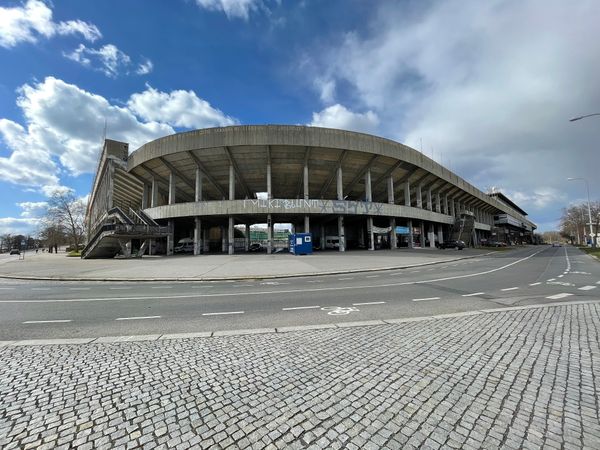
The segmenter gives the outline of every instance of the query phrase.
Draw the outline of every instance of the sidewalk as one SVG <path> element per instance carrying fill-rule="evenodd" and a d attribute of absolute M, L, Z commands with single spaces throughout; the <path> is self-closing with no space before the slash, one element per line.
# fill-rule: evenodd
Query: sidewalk
<path fill-rule="evenodd" d="M 325 252 L 302 256 L 296 256 L 284 253 L 270 255 L 253 253 L 236 255 L 204 255 L 198 256 L 184 255 L 167 257 L 163 256 L 145 257 L 138 259 L 101 259 L 83 260 L 79 258 L 69 258 L 63 253 L 54 254 L 42 253 L 27 253 L 24 259 L 3 260 L 0 266 L 0 278 L 13 278 L 43 280 L 84 281 L 157 281 L 196 280 L 200 281 L 269 278 L 332 274 L 403 268 L 447 262 L 479 256 L 488 253 L 482 250 L 466 249 L 462 251 L 429 249 L 403 249 L 394 251 L 386 250 L 377 251 Z"/>

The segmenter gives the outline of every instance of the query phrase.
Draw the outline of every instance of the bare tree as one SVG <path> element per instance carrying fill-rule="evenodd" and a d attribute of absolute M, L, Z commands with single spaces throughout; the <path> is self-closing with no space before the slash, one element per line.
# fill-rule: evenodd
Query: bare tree
<path fill-rule="evenodd" d="M 578 243 L 583 244 L 587 242 L 586 237 L 589 236 L 589 217 L 587 209 L 587 203 L 583 204 L 575 205 L 563 209 L 560 225 L 561 227 L 561 234 L 574 242 L 576 238 Z M 592 220 L 593 235 L 591 237 L 597 246 L 597 236 L 599 232 L 600 218 L 600 202 L 592 202 L 590 205 Z"/>
<path fill-rule="evenodd" d="M 82 244 L 85 232 L 85 205 L 83 201 L 79 199 L 71 192 L 58 191 L 53 194 L 48 203 L 48 208 L 44 223 L 43 229 L 55 239 L 61 234 L 67 237 L 71 244 L 77 249 Z"/>

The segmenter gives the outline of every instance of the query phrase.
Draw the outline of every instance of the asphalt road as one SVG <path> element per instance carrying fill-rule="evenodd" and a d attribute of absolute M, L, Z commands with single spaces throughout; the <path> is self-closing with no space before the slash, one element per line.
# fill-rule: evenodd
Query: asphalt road
<path fill-rule="evenodd" d="M 136 335 L 147 335 L 296 326 L 411 317 L 520 305 L 597 299 L 600 288 L 600 264 L 574 247 L 533 246 L 452 263 L 427 266 L 412 269 L 330 276 L 281 279 L 270 281 L 144 283 L 0 281 L 0 340 L 44 339 Z"/>

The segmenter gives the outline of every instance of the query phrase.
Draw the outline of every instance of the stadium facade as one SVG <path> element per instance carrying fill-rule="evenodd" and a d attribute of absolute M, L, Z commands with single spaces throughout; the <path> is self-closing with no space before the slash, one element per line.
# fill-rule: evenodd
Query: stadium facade
<path fill-rule="evenodd" d="M 99 162 L 87 211 L 88 242 L 82 256 L 88 258 L 159 253 L 172 254 L 176 243 L 183 239 L 193 243 L 193 254 L 247 251 L 252 242 L 251 224 L 265 224 L 266 234 L 262 239 L 269 254 L 275 249 L 274 223 L 288 223 L 297 231 L 312 233 L 315 246 L 343 251 L 356 248 L 366 249 L 434 246 L 446 240 L 460 239 L 474 246 L 486 240 L 520 243 L 531 243 L 536 225 L 528 219 L 525 212 L 504 195 L 484 193 L 436 162 L 408 146 L 376 136 L 334 129 L 299 126 L 262 125 L 204 129 L 171 135 L 150 142 L 129 154 L 128 143 L 106 140 Z"/>

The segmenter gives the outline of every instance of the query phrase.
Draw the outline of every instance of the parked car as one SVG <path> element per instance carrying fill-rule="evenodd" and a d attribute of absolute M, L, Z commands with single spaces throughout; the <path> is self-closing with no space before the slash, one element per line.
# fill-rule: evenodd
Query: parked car
<path fill-rule="evenodd" d="M 505 242 L 497 241 L 489 240 L 491 241 L 487 241 L 486 246 L 495 247 L 506 247 L 506 243 Z"/>
<path fill-rule="evenodd" d="M 10 251 L 10 255 L 20 255 L 20 250 L 17 248 L 12 248 Z"/>
<path fill-rule="evenodd" d="M 263 248 L 261 244 L 259 243 L 251 243 L 249 246 L 248 251 L 251 252 L 260 252 L 262 249 Z"/>
<path fill-rule="evenodd" d="M 552 245 L 552 247 L 560 247 L 563 245 L 559 242 L 553 242 Z"/>
<path fill-rule="evenodd" d="M 465 248 L 465 242 L 461 240 L 449 240 L 443 242 L 439 244 L 439 248 L 442 249 L 455 248 L 459 250 L 461 250 Z"/>

